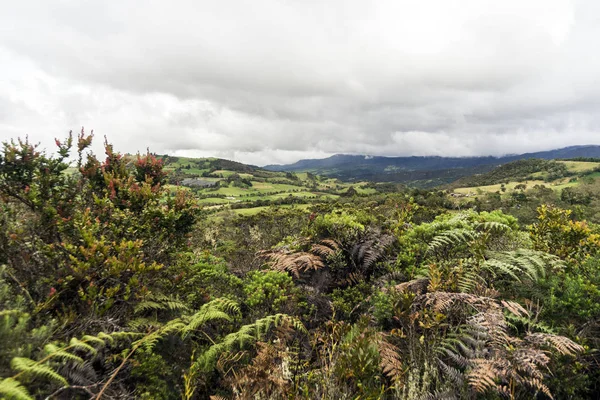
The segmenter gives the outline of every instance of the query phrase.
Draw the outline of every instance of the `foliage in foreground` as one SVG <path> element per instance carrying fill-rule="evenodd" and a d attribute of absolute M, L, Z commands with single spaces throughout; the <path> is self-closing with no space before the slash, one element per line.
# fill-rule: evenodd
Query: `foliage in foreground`
<path fill-rule="evenodd" d="M 600 239 L 598 226 L 574 219 L 570 211 L 543 205 L 529 227 L 517 219 L 498 210 L 443 212 L 449 201 L 437 192 L 415 192 L 416 198 L 396 193 L 343 199 L 340 203 L 317 206 L 307 213 L 279 209 L 247 217 L 206 220 L 188 193 L 166 191 L 162 162 L 151 155 L 122 156 L 105 142 L 106 159 L 102 162 L 87 151 L 93 137 L 83 134 L 57 143 L 58 155 L 48 156 L 26 141 L 6 143 L 0 159 L 0 365 L 0 397 L 9 399 L 62 398 L 220 399 L 307 398 L 341 399 L 590 398 L 597 392 L 600 303 Z M 74 142 L 76 148 L 74 173 L 68 161 Z"/>

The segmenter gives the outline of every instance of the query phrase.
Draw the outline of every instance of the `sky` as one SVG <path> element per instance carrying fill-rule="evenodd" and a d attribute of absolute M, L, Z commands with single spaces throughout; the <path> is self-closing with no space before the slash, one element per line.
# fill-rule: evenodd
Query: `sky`
<path fill-rule="evenodd" d="M 180 156 L 215 156 L 258 165 L 293 162 L 303 158 L 322 158 L 337 153 L 394 156 L 417 155 L 467 156 L 518 153 L 587 144 L 600 144 L 600 3 L 596 0 L 409 0 L 360 1 L 356 0 L 174 0 L 168 1 L 25 0 L 0 0 L 0 141 L 25 136 L 47 148 L 70 131 L 94 130 L 97 154 L 104 135 L 121 152 L 149 151 Z"/>

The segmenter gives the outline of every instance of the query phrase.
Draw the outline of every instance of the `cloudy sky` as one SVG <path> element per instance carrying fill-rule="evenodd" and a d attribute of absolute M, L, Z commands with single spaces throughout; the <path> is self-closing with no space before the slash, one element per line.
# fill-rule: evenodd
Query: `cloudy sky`
<path fill-rule="evenodd" d="M 72 129 L 94 129 L 98 141 L 104 134 L 123 152 L 145 151 L 192 156 L 212 155 L 260 165 L 345 153 L 381 155 L 496 155 L 554 148 L 578 144 L 600 144 L 600 1 L 552 0 L 385 0 L 368 2 L 355 0 L 192 0 L 188 1 L 0 0 L 0 140 L 26 135 L 46 146 Z"/>

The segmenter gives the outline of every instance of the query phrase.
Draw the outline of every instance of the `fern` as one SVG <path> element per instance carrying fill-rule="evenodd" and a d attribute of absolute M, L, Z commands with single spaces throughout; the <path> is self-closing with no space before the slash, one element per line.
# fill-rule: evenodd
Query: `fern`
<path fill-rule="evenodd" d="M 44 347 L 44 351 L 47 355 L 51 355 L 55 358 L 65 360 L 73 361 L 77 363 L 84 363 L 82 358 L 63 349 L 53 344 L 49 344 Z"/>
<path fill-rule="evenodd" d="M 186 326 L 183 328 L 182 333 L 185 338 L 189 333 L 197 330 L 201 326 L 207 323 L 207 322 L 220 319 L 228 321 L 232 320 L 231 316 L 223 310 L 219 309 L 218 305 L 222 304 L 219 302 L 212 302 L 204 305 L 198 312 L 191 316 L 184 319 Z"/>
<path fill-rule="evenodd" d="M 462 228 L 457 228 L 441 233 L 433 238 L 428 247 L 428 253 L 434 254 L 450 248 L 454 248 L 468 243 L 474 239 L 476 235 L 474 231 Z"/>
<path fill-rule="evenodd" d="M 87 352 L 94 354 L 96 354 L 97 350 L 92 346 L 86 342 L 80 340 L 76 338 L 72 338 L 69 343 L 69 347 Z"/>
<path fill-rule="evenodd" d="M 258 320 L 251 324 L 242 326 L 237 332 L 231 333 L 224 337 L 222 341 L 213 345 L 206 351 L 198 357 L 194 364 L 199 370 L 206 371 L 213 369 L 217 359 L 220 354 L 226 351 L 230 351 L 237 346 L 241 347 L 259 340 L 268 332 L 270 328 L 279 326 L 284 323 L 287 323 L 297 330 L 302 332 L 306 332 L 305 328 L 299 320 L 284 314 L 276 314 Z"/>
<path fill-rule="evenodd" d="M 3 398 L 18 400 L 34 400 L 34 398 L 30 396 L 25 387 L 22 386 L 19 381 L 12 378 L 4 378 L 0 383 L 0 393 Z"/>
<path fill-rule="evenodd" d="M 307 252 L 289 253 L 285 250 L 279 250 L 277 251 L 261 253 L 261 256 L 268 259 L 268 264 L 272 270 L 290 273 L 297 278 L 299 278 L 301 272 L 314 271 L 325 267 L 325 263 L 323 262 L 322 258 L 317 255 Z"/>
<path fill-rule="evenodd" d="M 32 376 L 40 377 L 57 382 L 65 386 L 69 385 L 66 379 L 49 366 L 24 357 L 14 357 L 11 362 L 11 366 L 13 369 Z"/>
<path fill-rule="evenodd" d="M 553 334 L 554 330 L 550 327 L 542 322 L 533 320 L 527 316 L 528 317 L 517 316 L 517 315 L 506 313 L 505 318 L 509 321 L 513 323 L 511 326 L 514 327 L 517 322 L 528 329 L 533 329 L 540 332 L 544 333 Z"/>
<path fill-rule="evenodd" d="M 150 294 L 145 300 L 141 302 L 135 307 L 134 312 L 137 314 L 139 314 L 150 311 L 162 311 L 167 310 L 174 311 L 187 310 L 188 308 L 184 303 L 173 297 L 160 294 Z"/>
<path fill-rule="evenodd" d="M 485 282 L 482 276 L 478 272 L 473 269 L 468 269 L 462 272 L 458 279 L 457 286 L 460 292 L 465 293 L 469 293 L 473 292 L 476 286 L 484 283 Z"/>
<path fill-rule="evenodd" d="M 106 340 L 104 339 L 108 339 L 108 341 L 112 343 L 113 338 L 109 335 L 104 333 L 105 332 L 100 332 L 97 336 L 85 335 L 82 337 L 82 341 L 88 343 L 94 343 L 98 345 L 102 346 L 106 345 Z"/>
<path fill-rule="evenodd" d="M 524 278 L 535 280 L 545 276 L 547 269 L 560 267 L 562 265 L 560 260 L 555 256 L 543 252 L 521 249 L 516 251 L 500 252 L 489 252 L 488 259 L 482 265 L 482 269 L 489 271 L 494 276 L 506 275 L 519 282 Z"/>
<path fill-rule="evenodd" d="M 390 235 L 385 235 L 367 240 L 354 246 L 351 253 L 355 264 L 357 267 L 364 271 L 371 269 L 384 255 L 394 242 L 395 238 Z"/>
<path fill-rule="evenodd" d="M 70 351 L 75 350 L 95 355 L 98 351 L 90 343 L 103 346 L 108 342 L 111 343 L 118 339 L 130 339 L 139 335 L 138 333 L 124 332 L 117 332 L 110 334 L 102 333 L 97 336 L 85 335 L 82 339 L 72 338 L 67 346 L 61 347 L 54 344 L 47 344 L 44 348 L 44 357 L 38 361 L 22 357 L 16 357 L 11 360 L 11 368 L 19 372 L 11 377 L 4 380 L 0 384 L 7 387 L 0 388 L 0 393 L 6 393 L 8 397 L 9 391 L 21 390 L 23 395 L 27 393 L 18 380 L 23 375 L 27 375 L 33 378 L 39 378 L 49 380 L 61 384 L 63 388 L 69 387 L 69 382 L 62 374 L 49 365 L 49 362 L 54 360 L 71 363 L 71 369 L 84 368 L 84 359 Z M 12 397 L 19 398 L 16 394 Z M 65 373 L 69 374 L 69 370 Z"/>
<path fill-rule="evenodd" d="M 566 355 L 575 355 L 576 353 L 580 353 L 584 351 L 584 347 L 563 336 L 556 335 L 552 334 L 542 333 L 534 333 L 526 336 L 525 341 L 538 345 L 550 347 L 556 350 L 561 354 Z"/>
<path fill-rule="evenodd" d="M 504 233 L 510 231 L 511 229 L 509 226 L 503 223 L 498 222 L 494 221 L 487 221 L 477 224 L 475 227 L 476 230 L 481 231 L 491 232 L 498 233 Z"/>
<path fill-rule="evenodd" d="M 402 361 L 400 357 L 400 350 L 395 346 L 386 340 L 385 336 L 379 335 L 380 337 L 377 341 L 377 345 L 380 358 L 380 366 L 384 374 L 393 381 L 399 381 L 403 376 L 405 371 L 404 370 Z"/>

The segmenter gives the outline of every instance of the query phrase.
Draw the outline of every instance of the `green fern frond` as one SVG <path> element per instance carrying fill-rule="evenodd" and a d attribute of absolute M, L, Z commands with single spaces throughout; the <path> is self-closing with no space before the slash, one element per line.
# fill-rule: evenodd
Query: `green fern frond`
<path fill-rule="evenodd" d="M 0 381 L 0 394 L 3 398 L 15 400 L 34 400 L 34 398 L 30 396 L 25 387 L 22 386 L 17 380 L 10 378 L 6 378 Z"/>
<path fill-rule="evenodd" d="M 475 233 L 470 230 L 462 228 L 456 228 L 439 234 L 433 238 L 428 247 L 428 253 L 435 253 L 441 250 L 451 247 L 455 247 L 466 244 L 471 241 L 475 238 Z"/>
<path fill-rule="evenodd" d="M 208 371 L 213 368 L 219 355 L 226 351 L 230 351 L 236 346 L 242 347 L 260 340 L 272 327 L 277 327 L 287 322 L 292 328 L 305 333 L 306 329 L 298 319 L 284 314 L 276 314 L 257 320 L 251 324 L 244 325 L 236 332 L 226 335 L 222 341 L 213 345 L 206 351 L 197 358 L 191 367 L 204 371 Z"/>
<path fill-rule="evenodd" d="M 3 317 L 13 315 L 19 315 L 24 313 L 20 310 L 10 309 L 8 310 L 0 310 L 0 317 Z"/>
<path fill-rule="evenodd" d="M 44 352 L 48 355 L 52 356 L 52 358 L 56 358 L 64 360 L 68 360 L 73 361 L 79 363 L 84 363 L 82 358 L 71 353 L 53 344 L 47 344 L 44 348 Z"/>
<path fill-rule="evenodd" d="M 200 311 L 189 318 L 185 327 L 182 332 L 183 336 L 185 336 L 191 332 L 195 331 L 201 326 L 211 321 L 222 319 L 222 320 L 231 321 L 232 319 L 226 312 L 218 310 L 212 309 L 208 309 L 206 310 Z"/>
<path fill-rule="evenodd" d="M 489 259 L 485 261 L 482 267 L 488 270 L 495 276 L 505 274 L 518 281 L 525 277 L 535 280 L 545 276 L 547 269 L 554 268 L 561 266 L 561 262 L 557 257 L 543 252 L 520 249 L 521 250 L 502 252 L 490 252 L 488 255 Z"/>
<path fill-rule="evenodd" d="M 178 333 L 185 329 L 186 324 L 181 321 L 178 317 L 177 319 L 170 321 L 162 327 L 155 331 L 139 339 L 132 344 L 135 346 L 139 346 L 143 345 L 147 350 L 152 350 L 160 340 L 169 335 Z"/>
<path fill-rule="evenodd" d="M 519 276 L 521 271 L 519 267 L 512 264 L 495 259 L 491 259 L 485 261 L 482 265 L 482 269 L 489 271 L 494 277 L 504 274 L 507 275 L 516 281 L 520 282 L 521 280 Z"/>
<path fill-rule="evenodd" d="M 104 333 L 105 332 L 99 332 L 97 336 L 98 338 L 104 341 L 106 341 L 112 344 L 113 342 L 114 344 L 114 339 L 112 335 Z"/>
<path fill-rule="evenodd" d="M 84 335 L 81 339 L 87 343 L 94 343 L 99 345 L 102 346 L 106 345 L 106 343 L 104 339 L 100 337 L 89 335 Z"/>
<path fill-rule="evenodd" d="M 147 331 L 152 328 L 157 329 L 164 325 L 160 322 L 153 318 L 149 318 L 139 317 L 141 318 L 136 318 L 132 320 L 128 323 L 129 328 L 138 331 Z"/>
<path fill-rule="evenodd" d="M 15 370 L 20 371 L 26 373 L 35 377 L 40 377 L 48 379 L 59 383 L 65 386 L 69 386 L 69 385 L 66 379 L 53 369 L 47 365 L 39 363 L 33 360 L 27 358 L 19 357 L 14 357 L 11 362 L 11 367 Z"/>
<path fill-rule="evenodd" d="M 134 313 L 138 314 L 149 310 L 164 310 L 165 308 L 163 304 L 156 302 L 148 300 L 140 303 L 134 308 Z"/>
<path fill-rule="evenodd" d="M 224 311 L 231 314 L 241 315 L 241 310 L 237 302 L 233 300 L 226 298 L 218 298 L 208 303 L 212 307 L 221 311 Z"/>
<path fill-rule="evenodd" d="M 475 229 L 479 231 L 484 231 L 488 232 L 501 233 L 510 231 L 511 229 L 509 226 L 503 223 L 498 222 L 494 221 L 486 221 L 488 222 L 483 222 L 476 225 Z"/>
<path fill-rule="evenodd" d="M 143 301 L 138 304 L 134 309 L 134 313 L 138 314 L 149 311 L 155 311 L 168 310 L 172 311 L 183 310 L 187 310 L 188 308 L 184 303 L 173 297 L 160 294 L 151 294 Z"/>
<path fill-rule="evenodd" d="M 457 285 L 460 292 L 465 293 L 471 293 L 475 288 L 478 284 L 485 283 L 481 275 L 472 270 L 466 270 L 459 277 Z"/>
<path fill-rule="evenodd" d="M 113 340 L 123 340 L 128 341 L 143 337 L 144 335 L 143 333 L 126 331 L 121 331 L 119 332 L 114 332 L 109 335 L 104 336 L 104 334 L 99 334 L 98 336 L 104 339 L 108 339 L 109 336 L 110 338 L 111 344 Z"/>
<path fill-rule="evenodd" d="M 69 346 L 77 349 L 95 354 L 97 353 L 97 350 L 92 346 L 87 343 L 80 340 L 76 338 L 72 338 L 69 343 Z"/>
<path fill-rule="evenodd" d="M 540 332 L 551 334 L 556 333 L 551 327 L 547 325 L 542 322 L 533 320 L 528 317 L 520 316 L 515 315 L 511 313 L 506 313 L 505 318 L 513 324 L 511 325 L 516 327 L 517 323 L 528 328 L 528 329 L 533 330 Z"/>

